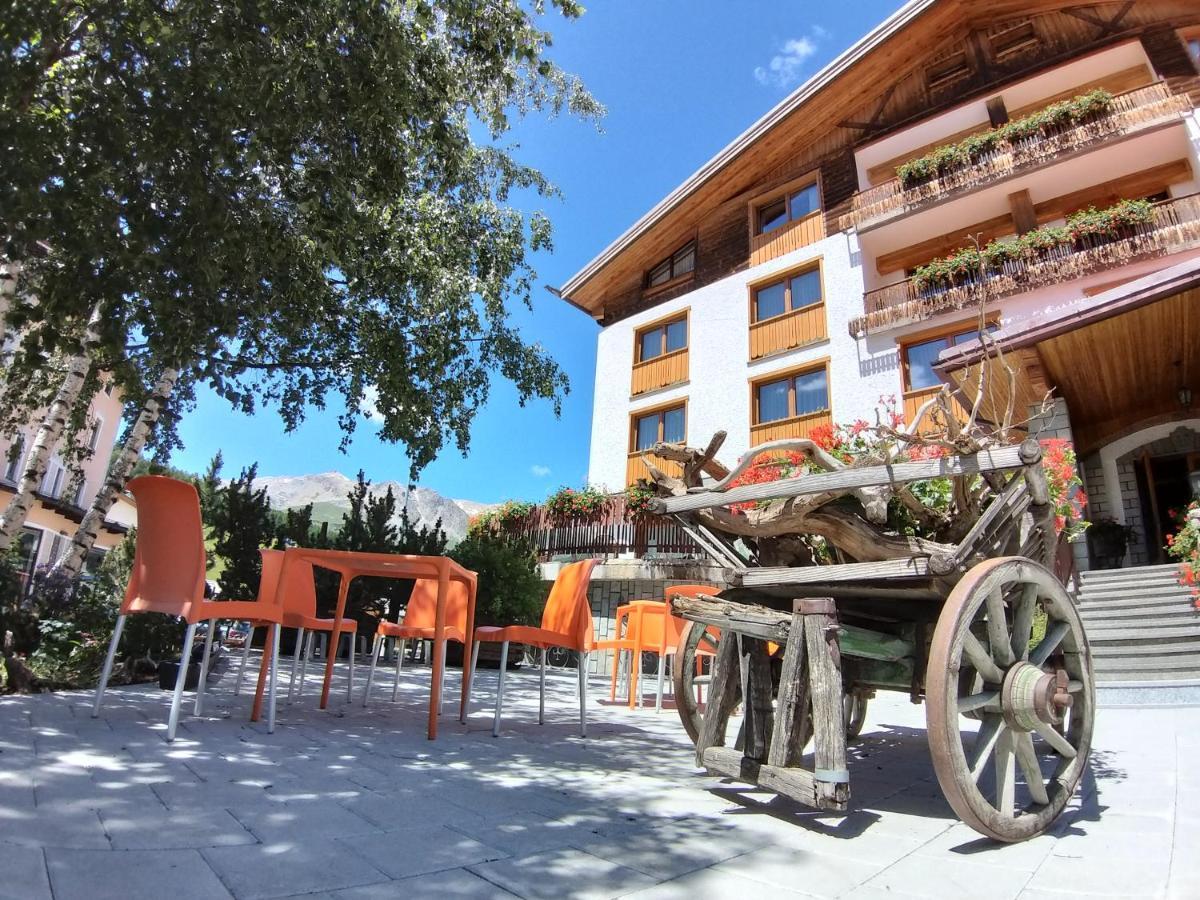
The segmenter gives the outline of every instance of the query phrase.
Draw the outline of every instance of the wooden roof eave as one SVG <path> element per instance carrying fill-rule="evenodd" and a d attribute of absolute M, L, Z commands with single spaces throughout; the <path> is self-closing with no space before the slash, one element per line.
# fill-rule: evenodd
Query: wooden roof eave
<path fill-rule="evenodd" d="M 646 213 L 579 271 L 568 279 L 558 291 L 560 296 L 595 317 L 601 314 L 598 306 L 574 296 L 589 281 L 705 184 L 769 132 L 860 62 L 872 51 L 894 36 L 931 8 L 946 0 L 910 0 L 904 6 L 835 59 L 749 127 Z"/>
<path fill-rule="evenodd" d="M 1005 352 L 1038 346 L 1041 342 L 1096 322 L 1113 317 L 1200 286 L 1200 256 L 1158 271 L 1091 297 L 1081 298 L 1069 310 L 1049 316 L 1032 319 L 1015 328 L 1006 328 L 989 335 L 986 349 L 980 338 L 949 347 L 940 354 L 933 368 L 936 374 L 946 383 L 955 384 L 950 374 L 976 364 L 993 353 L 996 346 Z"/>

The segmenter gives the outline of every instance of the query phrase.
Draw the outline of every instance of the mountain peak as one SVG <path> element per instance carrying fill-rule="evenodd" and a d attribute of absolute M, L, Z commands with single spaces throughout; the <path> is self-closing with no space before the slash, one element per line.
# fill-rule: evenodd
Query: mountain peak
<path fill-rule="evenodd" d="M 347 496 L 356 480 L 336 471 L 315 474 L 295 475 L 261 476 L 253 483 L 254 489 L 265 488 L 272 507 L 280 510 L 314 505 L 314 520 L 339 523 L 341 513 L 350 510 Z M 407 508 L 409 518 L 414 524 L 431 526 L 440 519 L 442 527 L 452 543 L 457 543 L 466 534 L 469 517 L 489 508 L 488 504 L 447 498 L 432 489 L 421 487 L 411 489 L 397 481 L 382 481 L 369 484 L 369 496 L 383 496 L 390 487 L 397 502 L 397 508 Z"/>

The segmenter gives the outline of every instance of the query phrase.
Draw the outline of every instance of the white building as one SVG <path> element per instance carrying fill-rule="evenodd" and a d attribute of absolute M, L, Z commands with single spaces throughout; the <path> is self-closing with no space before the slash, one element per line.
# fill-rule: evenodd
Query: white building
<path fill-rule="evenodd" d="M 908 416 L 947 380 L 970 401 L 970 380 L 962 377 L 979 319 L 978 290 L 955 279 L 926 285 L 911 278 L 915 269 L 964 247 L 1061 225 L 1075 212 L 1144 198 L 1154 204 L 1136 222 L 1062 244 L 988 274 L 986 320 L 1019 361 L 1022 400 L 1032 404 L 1051 388 L 1058 399 L 1055 419 L 1031 423 L 1031 430 L 1072 436 L 1083 461 L 1092 517 L 1112 516 L 1141 530 L 1133 561 L 1155 561 L 1171 501 L 1187 499 L 1189 473 L 1200 469 L 1200 296 L 1183 275 L 1171 282 L 1174 293 L 1152 300 L 1144 278 L 1200 258 L 1200 4 L 1165 0 L 1088 7 L 1085 13 L 1048 0 L 985 4 L 969 0 L 914 0 L 784 100 L 654 207 L 563 286 L 562 296 L 598 320 L 600 330 L 588 480 L 615 490 L 645 474 L 640 452 L 662 438 L 703 446 L 717 430 L 727 431 L 726 461 L 771 438 L 808 435 L 817 425 L 873 418 L 881 397 L 893 397 Z M 899 181 L 899 166 L 1009 123 L 1028 125 L 1023 137 L 999 140 L 921 183 Z M 1069 352 L 1029 336 L 1053 320 L 1077 338 Z M 1156 317 L 1117 319 L 1127 294 L 1155 304 Z"/>

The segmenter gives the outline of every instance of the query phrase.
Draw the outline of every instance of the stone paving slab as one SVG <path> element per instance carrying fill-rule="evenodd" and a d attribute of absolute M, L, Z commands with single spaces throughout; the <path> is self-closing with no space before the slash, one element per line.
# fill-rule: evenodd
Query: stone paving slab
<path fill-rule="evenodd" d="M 589 697 L 589 737 L 578 736 L 573 674 L 551 675 L 545 727 L 536 725 L 537 678 L 519 671 L 506 680 L 506 717 L 500 738 L 490 737 L 495 672 L 481 673 L 469 727 L 459 725 L 448 701 L 438 742 L 425 740 L 428 668 L 406 667 L 397 704 L 380 688 L 365 709 L 360 702 L 366 667 L 361 666 L 354 703 L 346 703 L 344 673 L 339 671 L 329 710 L 317 710 L 312 670 L 306 696 L 290 705 L 281 699 L 276 734 L 246 719 L 251 696 L 233 696 L 227 669 L 212 685 L 202 719 L 185 715 L 175 744 L 164 742 L 169 693 L 150 686 L 111 689 L 101 718 L 90 718 L 90 695 L 80 692 L 0 700 L 0 898 L 277 898 L 360 900 L 389 897 L 750 897 L 762 895 L 855 898 L 958 896 L 1058 900 L 1091 896 L 1200 898 L 1200 855 L 1193 850 L 1200 817 L 1200 709 L 1100 709 L 1091 766 L 1079 793 L 1050 834 L 1019 845 L 998 845 L 958 822 L 943 799 L 929 760 L 922 709 L 897 694 L 872 701 L 867 728 L 851 750 L 852 811 L 843 816 L 812 811 L 755 788 L 709 777 L 696 770 L 690 745 L 674 714 L 609 705 L 597 678 Z"/>

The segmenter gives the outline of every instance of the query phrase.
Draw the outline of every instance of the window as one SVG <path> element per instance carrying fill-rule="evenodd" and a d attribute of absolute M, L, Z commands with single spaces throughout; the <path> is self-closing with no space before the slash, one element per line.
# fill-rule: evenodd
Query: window
<path fill-rule="evenodd" d="M 65 474 L 65 468 L 58 456 L 54 455 L 48 460 L 46 470 L 40 486 L 40 493 L 53 499 L 58 499 L 62 491 Z"/>
<path fill-rule="evenodd" d="M 667 258 L 650 269 L 646 277 L 646 287 L 653 288 L 692 273 L 695 267 L 695 241 L 691 241 Z"/>
<path fill-rule="evenodd" d="M 22 593 L 27 592 L 35 570 L 42 540 L 42 530 L 24 527 L 18 536 L 17 549 L 20 570 L 19 574 L 22 584 Z"/>
<path fill-rule="evenodd" d="M 793 311 L 820 304 L 823 299 L 820 267 L 794 274 L 781 280 L 756 289 L 753 293 L 753 321 L 758 322 Z"/>
<path fill-rule="evenodd" d="M 944 87 L 970 75 L 971 69 L 967 59 L 966 51 L 962 50 L 931 66 L 926 70 L 928 87 L 932 90 Z"/>
<path fill-rule="evenodd" d="M 638 334 L 637 362 L 644 362 L 687 347 L 688 330 L 687 319 L 685 317 L 654 326 Z"/>
<path fill-rule="evenodd" d="M 757 233 L 766 234 L 792 221 L 802 219 L 820 210 L 820 193 L 818 184 L 813 182 L 795 191 L 778 198 L 758 208 L 757 221 Z"/>
<path fill-rule="evenodd" d="M 904 345 L 903 350 L 905 379 L 903 388 L 907 391 L 912 391 L 939 386 L 941 382 L 933 368 L 941 352 L 951 346 L 979 338 L 979 329 L 966 329 L 959 331 L 955 331 L 936 337 Z M 996 330 L 998 326 L 994 323 L 987 326 L 989 332 Z"/>
<path fill-rule="evenodd" d="M 21 465 L 23 461 L 25 443 L 23 435 L 18 435 L 11 443 L 6 460 L 3 479 L 12 485 L 16 483 Z"/>
<path fill-rule="evenodd" d="M 87 482 L 85 478 L 80 478 L 73 492 L 71 503 L 77 507 L 83 507 L 87 489 Z"/>
<path fill-rule="evenodd" d="M 1031 20 L 1026 20 L 1014 25 L 1007 25 L 989 36 L 994 58 L 998 59 L 1010 54 L 1036 45 L 1039 40 Z"/>
<path fill-rule="evenodd" d="M 1200 34 L 1194 34 L 1186 39 L 1187 46 L 1195 64 L 1200 68 Z"/>
<path fill-rule="evenodd" d="M 683 442 L 685 438 L 685 407 L 681 405 L 633 417 L 632 452 L 648 450 L 657 442 Z"/>
<path fill-rule="evenodd" d="M 103 427 L 103 418 L 97 417 L 93 420 L 88 439 L 88 447 L 89 453 L 95 453 L 97 448 L 102 427 Z"/>
<path fill-rule="evenodd" d="M 776 379 L 762 381 L 754 386 L 754 417 L 753 424 L 757 425 L 829 410 L 828 379 L 826 366 L 820 368 L 807 370 Z"/>

